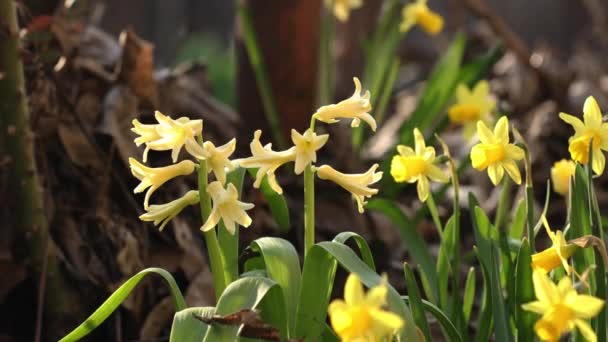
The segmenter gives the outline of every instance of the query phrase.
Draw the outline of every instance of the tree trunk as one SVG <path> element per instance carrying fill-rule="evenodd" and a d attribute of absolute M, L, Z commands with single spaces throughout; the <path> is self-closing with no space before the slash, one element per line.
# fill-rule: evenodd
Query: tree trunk
<path fill-rule="evenodd" d="M 321 0 L 252 0 L 245 3 L 250 8 L 252 20 L 269 77 L 280 118 L 280 122 L 283 135 L 289 141 L 291 127 L 301 132 L 307 128 L 313 113 L 316 95 L 321 4 Z M 243 127 L 247 129 L 242 134 L 246 147 L 254 129 L 265 129 L 264 138 L 270 137 L 254 76 L 244 47 L 239 37 L 237 37 L 238 69 L 238 85 L 239 111 L 243 119 Z"/>
<path fill-rule="evenodd" d="M 20 56 L 16 4 L 15 0 L 0 0 L 0 160 L 2 160 L 6 182 L 6 193 L 0 197 L 6 198 L 5 209 L 8 216 L 3 220 L 5 229 L 9 229 L 13 257 L 25 265 L 38 286 L 38 294 L 31 294 L 43 301 L 44 305 L 39 302 L 37 313 L 45 312 L 45 322 L 52 324 L 53 328 L 40 329 L 42 315 L 38 316 L 35 322 L 31 322 L 32 330 L 36 325 L 36 334 L 44 330 L 48 339 L 61 337 L 52 334 L 60 334 L 53 322 L 65 322 L 67 310 L 73 312 L 78 305 L 72 306 L 74 300 L 65 300 L 70 297 L 64 295 L 67 289 L 54 253 L 55 249 L 48 236 L 48 227 L 43 206 L 42 193 L 37 174 L 34 151 L 34 137 L 29 126 L 29 116 L 23 66 Z"/>

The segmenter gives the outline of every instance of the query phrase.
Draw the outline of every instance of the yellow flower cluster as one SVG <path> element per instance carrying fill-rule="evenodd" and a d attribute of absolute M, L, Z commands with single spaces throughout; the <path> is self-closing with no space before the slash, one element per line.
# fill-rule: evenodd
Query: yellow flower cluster
<path fill-rule="evenodd" d="M 312 126 L 302 134 L 292 129 L 291 136 L 293 146 L 283 151 L 273 151 L 271 144 L 263 145 L 260 141 L 262 132 L 259 130 L 254 133 L 254 138 L 250 144 L 251 156 L 246 158 L 235 160 L 240 166 L 250 168 L 257 168 L 256 178 L 254 182 L 254 187 L 259 188 L 265 176 L 273 190 L 280 194 L 282 190 L 276 179 L 275 173 L 278 168 L 290 162 L 295 162 L 294 173 L 300 174 L 317 160 L 316 152 L 324 146 L 329 138 L 329 134 L 317 135 Z M 371 94 L 368 90 L 362 95 L 362 85 L 357 77 L 353 79 L 355 86 L 355 91 L 351 97 L 336 104 L 332 104 L 320 107 L 312 116 L 312 121 L 317 120 L 328 124 L 335 123 L 342 119 L 352 119 L 351 126 L 356 128 L 362 120 L 369 125 L 372 130 L 376 130 L 376 123 L 373 117 L 368 113 L 371 109 L 370 98 Z M 349 174 L 341 173 L 327 164 L 313 169 L 321 179 L 332 181 L 351 193 L 357 204 L 359 212 L 363 212 L 363 207 L 366 199 L 376 194 L 379 190 L 368 187 L 380 180 L 383 172 L 375 172 L 379 165 L 372 166 L 365 174 Z"/>
<path fill-rule="evenodd" d="M 143 221 L 151 221 L 162 230 L 167 223 L 182 211 L 185 207 L 199 203 L 201 194 L 194 190 L 189 191 L 180 198 L 165 204 L 155 205 L 149 205 L 150 196 L 166 182 L 178 176 L 185 176 L 193 173 L 198 165 L 191 160 L 184 160 L 177 163 L 180 151 L 184 147 L 191 156 L 199 160 L 205 160 L 208 167 L 208 173 L 213 172 L 217 180 L 208 185 L 207 191 L 213 202 L 213 207 L 210 216 L 200 229 L 205 231 L 213 229 L 218 222 L 222 220 L 228 231 L 235 234 L 235 223 L 248 227 L 252 221 L 245 211 L 253 208 L 252 204 L 245 203 L 238 201 L 238 194 L 234 185 L 230 184 L 225 189 L 226 179 L 226 172 L 233 170 L 236 166 L 229 158 L 235 150 L 236 141 L 233 139 L 224 145 L 217 147 L 210 141 L 205 141 L 202 145 L 197 142 L 197 136 L 202 142 L 202 132 L 203 124 L 202 120 L 191 120 L 183 116 L 175 120 L 156 111 L 155 116 L 158 124 L 141 124 L 138 120 L 134 120 L 132 131 L 139 135 L 135 140 L 137 146 L 145 144 L 143 159 L 146 163 L 149 150 L 164 151 L 171 150 L 173 165 L 153 168 L 144 165 L 133 158 L 129 159 L 130 167 L 133 175 L 142 182 L 133 190 L 137 193 L 147 190 L 144 201 L 144 208 L 147 212 L 139 217 Z"/>

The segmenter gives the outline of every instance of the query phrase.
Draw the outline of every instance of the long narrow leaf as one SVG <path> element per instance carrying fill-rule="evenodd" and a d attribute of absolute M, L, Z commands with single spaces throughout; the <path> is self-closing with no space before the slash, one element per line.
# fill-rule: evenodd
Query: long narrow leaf
<path fill-rule="evenodd" d="M 454 342 L 464 342 L 458 331 L 454 325 L 445 314 L 444 312 L 432 303 L 422 299 L 422 305 L 424 306 L 425 310 L 432 314 L 437 320 L 440 323 L 447 341 Z M 410 298 L 407 296 L 402 296 L 404 301 L 409 302 Z"/>
<path fill-rule="evenodd" d="M 340 243 L 327 241 L 318 243 L 311 248 L 305 259 L 300 299 L 297 312 L 296 337 L 312 341 L 318 340 L 323 331 L 327 308 L 335 274 L 336 267 L 338 263 L 350 273 L 355 273 L 368 288 L 382 284 L 383 279 L 370 268 L 346 245 Z M 403 317 L 406 322 L 413 322 L 411 313 L 394 288 L 388 285 L 387 303 L 390 310 Z M 401 341 L 418 341 L 415 327 L 411 324 L 406 324 L 400 333 Z"/>
<path fill-rule="evenodd" d="M 346 231 L 338 234 L 332 241 L 346 244 L 346 242 L 352 239 L 357 245 L 362 259 L 372 270 L 376 271 L 375 263 L 373 257 L 371 250 L 365 239 L 358 234 L 350 231 Z"/>
<path fill-rule="evenodd" d="M 121 304 L 144 277 L 150 274 L 157 274 L 164 278 L 169 287 L 176 311 L 180 311 L 187 308 L 182 294 L 174 279 L 170 273 L 160 268 L 149 268 L 141 271 L 129 279 L 122 285 L 90 316 L 80 325 L 59 341 L 61 342 L 76 341 L 86 336 L 107 319 Z"/>
<path fill-rule="evenodd" d="M 429 252 L 429 248 L 425 242 L 420 236 L 416 230 L 414 225 L 395 203 L 387 199 L 375 198 L 367 203 L 366 208 L 378 211 L 387 216 L 398 228 L 405 246 L 415 263 L 418 264 L 427 279 L 426 280 L 425 288 L 431 291 L 426 293 L 431 302 L 438 303 L 439 298 L 438 281 L 438 277 L 435 268 L 435 264 Z"/>
<path fill-rule="evenodd" d="M 259 252 L 263 259 L 268 276 L 280 286 L 283 293 L 286 307 L 288 330 L 291 336 L 295 333 L 296 313 L 296 308 L 300 291 L 301 277 L 301 273 L 298 254 L 292 244 L 283 239 L 271 237 L 264 237 L 254 241 L 250 246 L 254 252 Z"/>
<path fill-rule="evenodd" d="M 409 267 L 407 263 L 404 263 L 404 272 L 406 284 L 410 307 L 415 322 L 417 326 L 422 332 L 425 337 L 426 341 L 432 341 L 429 327 L 426 318 L 422 301 L 416 281 L 415 277 L 412 271 Z"/>

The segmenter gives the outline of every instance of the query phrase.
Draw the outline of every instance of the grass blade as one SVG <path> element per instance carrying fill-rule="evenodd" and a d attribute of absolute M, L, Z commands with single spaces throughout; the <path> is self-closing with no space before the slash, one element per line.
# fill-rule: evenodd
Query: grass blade
<path fill-rule="evenodd" d="M 406 284 L 410 307 L 415 322 L 417 326 L 422 332 L 425 337 L 426 341 L 432 341 L 430 330 L 427 323 L 425 314 L 424 309 L 415 277 L 412 271 L 406 262 L 403 266 Z"/>
<path fill-rule="evenodd" d="M 176 313 L 173 320 L 169 341 L 170 342 L 200 342 L 204 337 L 208 329 L 208 325 L 195 318 L 195 315 L 205 317 L 212 317 L 215 312 L 215 307 L 194 307 L 182 310 Z"/>

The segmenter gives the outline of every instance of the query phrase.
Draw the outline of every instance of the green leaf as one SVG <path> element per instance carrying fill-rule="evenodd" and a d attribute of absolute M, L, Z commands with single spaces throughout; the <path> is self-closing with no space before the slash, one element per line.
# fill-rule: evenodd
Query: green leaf
<path fill-rule="evenodd" d="M 239 228 L 238 225 L 233 236 L 225 227 L 223 221 L 220 221 L 218 228 L 218 239 L 222 255 L 225 274 L 226 284 L 230 283 L 238 278 L 239 236 Z M 227 183 L 234 184 L 239 194 L 239 198 L 241 197 L 242 187 L 246 169 L 239 167 L 227 174 Z"/>
<path fill-rule="evenodd" d="M 407 146 L 413 145 L 413 140 L 412 130 L 417 127 L 422 131 L 426 129 L 441 112 L 441 111 L 450 99 L 459 79 L 459 70 L 466 43 L 464 34 L 458 33 L 454 39 L 451 45 L 437 64 L 428 80 L 427 84 L 420 97 L 414 111 L 409 118 L 400 129 L 400 137 L 399 142 Z"/>
<path fill-rule="evenodd" d="M 422 300 L 422 304 L 426 310 L 434 316 L 441 325 L 443 331 L 447 341 L 456 342 L 464 342 L 458 331 L 454 325 L 443 311 L 433 304 L 425 300 Z M 407 296 L 402 296 L 404 301 L 409 302 L 410 298 Z"/>
<path fill-rule="evenodd" d="M 338 262 L 347 272 L 356 273 L 366 287 L 375 287 L 383 282 L 382 278 L 370 268 L 346 245 L 339 243 L 325 241 L 311 247 L 305 259 L 302 280 L 300 299 L 297 312 L 296 337 L 302 337 L 309 341 L 315 341 L 319 339 L 324 329 L 324 323 L 327 315 L 327 311 L 336 269 Z M 412 322 L 413 318 L 409 310 L 393 287 L 388 285 L 387 303 L 390 310 L 400 316 L 407 322 Z M 400 333 L 400 338 L 404 341 L 418 341 L 416 328 L 411 324 L 406 324 Z"/>
<path fill-rule="evenodd" d="M 475 298 L 476 279 L 476 275 L 475 268 L 471 267 L 468 272 L 466 278 L 464 290 L 463 309 L 464 318 L 465 322 L 464 322 L 466 327 L 469 322 Z"/>
<path fill-rule="evenodd" d="M 478 206 L 477 201 L 472 194 L 469 194 L 469 205 L 472 210 L 471 213 L 475 237 L 478 251 L 477 255 L 481 265 L 485 283 L 485 289 L 489 289 L 490 305 L 492 312 L 494 323 L 494 329 L 497 341 L 511 341 L 513 340 L 504 299 L 502 293 L 499 271 L 500 267 L 497 258 L 497 247 L 498 233 L 492 225 L 483 210 Z"/>
<path fill-rule="evenodd" d="M 260 187 L 260 191 L 266 200 L 268 204 L 271 213 L 277 224 L 282 232 L 287 232 L 290 228 L 290 219 L 288 206 L 286 201 L 283 195 L 279 194 L 272 189 L 269 184 L 266 175 L 261 183 Z M 251 168 L 247 169 L 250 176 L 254 178 L 257 171 L 257 169 Z"/>
<path fill-rule="evenodd" d="M 524 200 L 520 200 L 514 215 L 512 221 L 509 232 L 509 236 L 514 239 L 519 240 L 521 239 L 523 235 L 525 230 L 526 220 L 526 205 Z"/>
<path fill-rule="evenodd" d="M 372 270 L 376 271 L 375 263 L 374 262 L 373 255 L 370 248 L 365 239 L 358 234 L 350 231 L 346 231 L 338 234 L 333 240 L 335 242 L 346 244 L 349 239 L 354 240 L 358 247 L 362 259 Z"/>
<path fill-rule="evenodd" d="M 83 338 L 105 321 L 107 317 L 114 312 L 144 277 L 149 274 L 157 274 L 164 278 L 169 287 L 170 291 L 176 311 L 180 311 L 187 308 L 182 294 L 174 279 L 170 273 L 160 268 L 148 268 L 141 271 L 129 279 L 122 285 L 92 314 L 84 322 L 59 341 L 64 342 L 75 341 Z"/>
<path fill-rule="evenodd" d="M 464 65 L 460 70 L 458 80 L 459 78 L 459 83 L 464 83 L 471 87 L 472 87 L 479 81 L 484 78 L 484 77 L 493 66 L 504 54 L 504 49 L 499 45 L 492 48 L 482 55 L 477 57 L 470 62 Z"/>
<path fill-rule="evenodd" d="M 272 325 L 280 331 L 282 338 L 285 338 L 287 330 L 285 312 L 285 305 L 280 288 L 277 283 L 270 279 L 261 277 L 245 277 L 237 280 L 227 286 L 218 301 L 216 308 L 216 315 L 225 316 L 243 310 L 254 310 L 260 307 L 264 300 L 269 300 L 268 304 L 261 311 L 262 319 L 268 324 Z M 232 326 L 212 325 L 208 329 L 203 342 L 226 341 L 236 341 L 240 331 L 240 327 Z"/>
<path fill-rule="evenodd" d="M 415 322 L 417 326 L 422 332 L 425 337 L 426 341 L 432 341 L 430 330 L 427 323 L 425 314 L 424 309 L 415 277 L 412 271 L 409 267 L 407 263 L 404 263 L 404 272 L 406 284 L 410 307 Z"/>
<path fill-rule="evenodd" d="M 516 277 L 515 298 L 515 316 L 518 328 L 517 337 L 519 341 L 532 341 L 534 338 L 534 331 L 533 329 L 536 317 L 534 313 L 523 310 L 521 306 L 526 303 L 531 302 L 535 300 L 534 287 L 532 279 L 531 256 L 531 251 L 528 239 L 524 238 L 517 257 L 515 277 Z"/>
<path fill-rule="evenodd" d="M 449 275 L 454 272 L 458 272 L 458 270 L 451 270 L 450 259 L 454 254 L 456 242 L 455 229 L 456 227 L 454 217 L 453 215 L 448 221 L 444 232 L 443 233 L 443 241 L 441 242 L 438 254 L 437 267 L 437 273 L 439 284 L 439 295 L 440 299 L 439 302 L 442 309 L 447 310 L 448 304 L 448 293 Z M 458 289 L 452 289 L 452 293 L 458 293 Z"/>
<path fill-rule="evenodd" d="M 174 316 L 169 342 L 200 342 L 204 337 L 208 329 L 208 325 L 193 316 L 195 315 L 209 318 L 213 316 L 215 312 L 215 307 L 195 307 L 182 310 L 176 313 Z"/>
<path fill-rule="evenodd" d="M 566 234 L 567 239 L 569 240 L 587 235 L 593 235 L 591 224 L 591 214 L 588 199 L 588 181 L 586 172 L 582 166 L 577 164 L 573 183 L 571 188 L 570 213 L 570 228 Z M 583 249 L 580 253 L 575 253 L 572 257 L 572 263 L 574 268 L 578 274 L 582 274 L 590 265 L 596 264 L 593 249 Z M 588 294 L 593 294 L 595 290 L 595 274 L 591 271 L 589 279 L 590 288 Z"/>
<path fill-rule="evenodd" d="M 295 333 L 296 313 L 296 307 L 299 299 L 301 279 L 301 273 L 298 254 L 292 244 L 283 239 L 272 237 L 263 237 L 251 243 L 250 248 L 255 252 L 259 252 L 264 262 L 265 268 L 269 277 L 277 283 L 281 288 L 285 302 L 286 307 L 285 309 L 288 328 L 291 337 Z"/>
<path fill-rule="evenodd" d="M 491 285 L 489 277 L 488 272 L 484 271 L 483 265 L 481 265 L 482 269 L 483 281 L 483 290 L 481 307 L 479 313 L 477 321 L 477 329 L 475 339 L 476 342 L 486 342 L 490 340 L 491 331 L 493 323 L 492 307 L 491 289 Z M 476 247 L 474 247 L 475 254 L 479 260 L 480 258 L 479 253 L 479 249 Z"/>
<path fill-rule="evenodd" d="M 423 274 L 423 283 L 427 297 L 434 303 L 438 303 L 439 297 L 438 282 L 438 278 L 435 267 L 435 263 L 430 255 L 428 246 L 418 233 L 414 225 L 395 203 L 389 200 L 380 198 L 373 198 L 367 203 L 366 208 L 372 210 L 379 211 L 389 218 L 398 228 L 405 246 L 411 256 L 413 261 L 420 267 Z"/>

